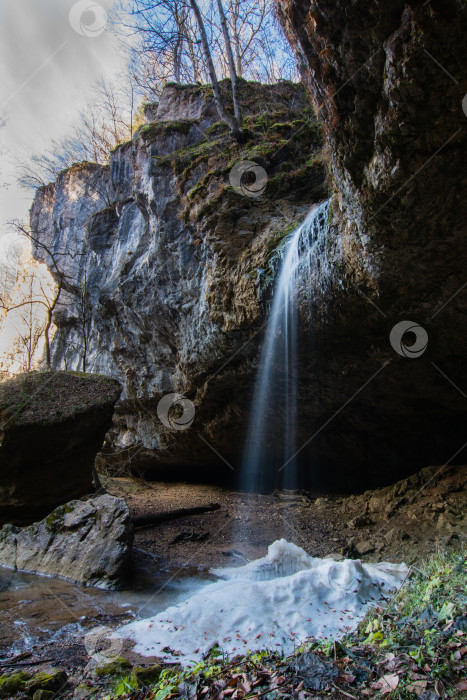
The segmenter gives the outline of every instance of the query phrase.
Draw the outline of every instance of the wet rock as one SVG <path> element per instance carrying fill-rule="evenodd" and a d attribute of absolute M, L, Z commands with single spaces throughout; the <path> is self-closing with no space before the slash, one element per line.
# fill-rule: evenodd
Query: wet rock
<path fill-rule="evenodd" d="M 128 577 L 133 539 L 133 529 L 129 511 L 125 501 L 109 495 L 104 495 L 84 501 L 72 501 L 56 509 L 46 519 L 22 529 L 7 524 L 0 532 L 0 564 L 22 571 L 47 574 L 88 585 L 111 589 L 121 587 Z"/>
<path fill-rule="evenodd" d="M 118 382 L 105 377 L 58 372 L 35 372 L 2 382 L 0 392 L 0 523 L 28 524 L 50 512 L 56 506 L 93 491 L 93 467 L 96 455 L 103 443 L 105 434 L 111 424 L 114 406 L 122 390 Z"/>
<path fill-rule="evenodd" d="M 56 693 L 62 689 L 67 683 L 67 675 L 65 671 L 55 668 L 51 668 L 43 671 L 40 671 L 33 676 L 33 678 L 26 683 L 25 689 L 28 694 L 34 696 L 36 692 L 40 690 L 45 691 L 51 691 L 52 693 Z"/>
<path fill-rule="evenodd" d="M 368 0 L 364 2 L 337 2 L 333 0 L 274 0 L 278 16 L 297 57 L 301 73 L 323 118 L 335 185 L 333 225 L 343 245 L 346 291 L 337 318 L 328 299 L 326 319 L 334 332 L 329 334 L 354 345 L 353 361 L 349 359 L 356 389 L 371 377 L 372 350 L 386 356 L 389 363 L 383 376 L 370 386 L 354 415 L 334 418 L 331 423 L 337 450 L 353 456 L 365 442 L 367 460 L 376 446 L 381 454 L 373 459 L 374 470 L 389 481 L 403 475 L 402 465 L 412 464 L 412 472 L 435 458 L 441 465 L 462 443 L 467 408 L 465 398 L 449 381 L 460 387 L 467 387 L 467 366 L 465 362 L 467 295 L 458 293 L 465 281 L 467 201 L 459 202 L 465 176 L 466 118 L 461 106 L 466 90 L 458 48 L 467 30 L 465 7 L 459 2 L 405 2 L 401 0 Z M 428 353 L 408 364 L 402 347 L 392 348 L 388 338 L 391 328 L 409 314 L 429 335 Z M 320 386 L 331 363 L 323 360 L 316 372 Z M 352 280 L 369 300 L 352 301 Z M 444 374 L 432 374 L 431 358 Z M 430 164 L 419 177 L 421 164 Z M 339 368 L 344 368 L 341 348 Z M 392 320 L 385 325 L 383 314 Z"/>

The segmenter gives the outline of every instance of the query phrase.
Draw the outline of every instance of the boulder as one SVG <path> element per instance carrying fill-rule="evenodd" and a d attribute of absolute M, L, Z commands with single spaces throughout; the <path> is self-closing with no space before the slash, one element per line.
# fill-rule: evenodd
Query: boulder
<path fill-rule="evenodd" d="M 371 552 L 374 551 L 375 547 L 374 546 L 370 541 L 366 540 L 363 540 L 356 543 L 355 547 L 358 553 L 358 554 L 362 556 Z"/>
<path fill-rule="evenodd" d="M 23 671 L 18 671 L 20 672 L 7 673 L 0 675 L 0 698 L 10 698 L 16 694 L 24 690 L 26 684 L 32 675 Z"/>
<path fill-rule="evenodd" d="M 119 397 L 121 388 L 115 380 L 97 375 L 67 372 L 32 372 L 0 383 L 0 523 L 29 524 L 48 514 L 57 506 L 91 492 L 93 488 L 93 470 L 96 454 L 103 444 L 105 435 L 111 424 L 114 406 Z"/>
<path fill-rule="evenodd" d="M 49 669 L 37 672 L 32 679 L 27 682 L 25 690 L 29 695 L 33 695 L 33 699 L 37 697 L 41 700 L 41 698 L 53 697 L 57 693 L 67 684 L 67 675 L 65 671 L 54 668 L 49 668 Z M 51 692 L 50 696 L 43 694 L 46 692 Z M 39 691 L 43 691 L 41 695 L 37 695 Z"/>
<path fill-rule="evenodd" d="M 59 507 L 43 520 L 22 529 L 7 523 L 0 531 L 0 564 L 18 570 L 55 576 L 86 585 L 115 590 L 124 584 L 129 574 L 133 537 L 133 529 L 129 511 L 125 501 L 106 494 L 87 500 L 75 500 Z"/>

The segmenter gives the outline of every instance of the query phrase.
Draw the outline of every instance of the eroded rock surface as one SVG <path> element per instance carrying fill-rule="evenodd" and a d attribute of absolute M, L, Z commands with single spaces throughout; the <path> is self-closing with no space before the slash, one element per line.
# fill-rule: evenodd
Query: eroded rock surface
<path fill-rule="evenodd" d="M 168 86 L 152 116 L 156 121 L 143 126 L 131 141 L 112 152 L 109 167 L 83 163 L 62 173 L 54 183 L 38 191 L 31 213 L 32 228 L 52 251 L 73 253 L 60 256 L 66 277 L 66 290 L 54 320 L 59 327 L 52 350 L 55 366 L 81 367 L 83 341 L 79 289 L 88 298 L 91 311 L 86 362 L 91 369 L 118 377 L 124 388 L 110 436 L 108 462 L 126 467 L 165 468 L 175 465 L 201 469 L 211 465 L 220 479 L 219 459 L 208 443 L 229 460 L 238 461 L 253 388 L 259 337 L 256 333 L 264 320 L 278 253 L 286 235 L 303 220 L 313 203 L 328 197 L 325 168 L 321 155 L 321 131 L 303 87 L 285 82 L 273 87 L 241 82 L 241 88 L 248 142 L 242 145 L 234 143 L 218 119 L 209 88 Z M 171 391 L 186 395 L 197 407 L 193 430 L 168 431 L 157 417 L 156 408 L 161 397 Z M 249 197 L 232 189 L 229 178 L 232 167 L 241 160 L 254 161 L 268 172 L 268 185 L 263 197 Z M 36 247 L 35 255 L 45 260 L 44 251 Z"/>
<path fill-rule="evenodd" d="M 76 500 L 59 507 L 43 520 L 23 529 L 7 524 L 0 531 L 0 564 L 16 570 L 55 576 L 86 585 L 110 589 L 120 588 L 128 579 L 133 539 L 133 528 L 129 512 L 124 500 L 108 495 L 104 495 L 84 501 Z"/>
<path fill-rule="evenodd" d="M 466 240 L 466 119 L 461 103 L 467 89 L 461 63 L 466 11 L 457 3 L 352 2 L 281 0 L 277 7 L 325 127 L 326 156 L 332 191 L 329 226 L 300 300 L 300 385 L 298 403 L 300 477 L 304 486 L 362 489 L 396 480 L 428 464 L 460 460 L 466 414 L 467 369 L 464 360 L 467 301 L 465 282 Z M 154 120 L 112 154 L 109 167 L 84 164 L 62 173 L 55 183 L 39 190 L 31 214 L 32 229 L 56 252 L 67 250 L 68 300 L 58 311 L 54 363 L 76 367 L 80 361 L 79 288 L 88 292 L 92 314 L 88 360 L 90 367 L 115 375 L 125 386 L 101 464 L 114 468 L 139 469 L 174 477 L 174 467 L 185 467 L 188 477 L 220 479 L 239 473 L 259 354 L 278 253 L 285 234 L 304 218 L 313 203 L 327 199 L 320 127 L 311 114 L 302 90 L 287 83 L 272 87 L 242 84 L 249 143 L 235 147 L 217 118 L 208 87 L 170 88 L 148 115 Z M 190 430 L 166 430 L 155 411 L 162 395 L 172 392 L 184 394 L 197 408 Z M 266 170 L 269 180 L 263 197 L 240 196 L 229 184 L 229 173 L 238 160 L 253 160 Z M 390 329 L 405 319 L 421 325 L 428 334 L 428 348 L 414 360 L 390 346 Z M 270 405 L 268 444 L 283 443 L 274 423 L 275 405 Z M 455 78 L 450 79 L 429 53 Z"/>

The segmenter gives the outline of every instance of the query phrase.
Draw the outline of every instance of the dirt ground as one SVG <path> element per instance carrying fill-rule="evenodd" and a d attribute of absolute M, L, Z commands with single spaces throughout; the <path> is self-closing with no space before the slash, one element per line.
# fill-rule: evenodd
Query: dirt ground
<path fill-rule="evenodd" d="M 459 547 L 466 543 L 467 467 L 428 467 L 417 474 L 389 487 L 352 496 L 319 496 L 306 492 L 275 492 L 269 495 L 248 494 L 204 484 L 151 482 L 120 478 L 106 481 L 105 488 L 114 495 L 124 497 L 133 516 L 141 516 L 216 503 L 221 507 L 217 510 L 167 521 L 156 526 L 136 529 L 135 538 L 136 556 L 156 559 L 162 568 L 188 567 L 203 568 L 238 565 L 266 554 L 268 545 L 282 537 L 300 546 L 311 556 L 340 558 L 347 557 L 360 558 L 366 561 L 404 561 L 411 565 L 440 547 Z"/>
<path fill-rule="evenodd" d="M 214 567 L 239 565 L 264 555 L 269 544 L 282 536 L 302 547 L 309 555 L 339 559 L 346 557 L 360 558 L 366 561 L 389 561 L 415 564 L 440 548 L 460 548 L 464 546 L 467 532 L 467 467 L 429 467 L 411 477 L 386 488 L 355 496 L 319 495 L 307 492 L 278 492 L 268 495 L 248 494 L 205 484 L 154 482 L 120 478 L 105 480 L 103 485 L 109 492 L 126 500 L 135 519 L 152 514 L 168 514 L 175 510 L 218 504 L 218 510 L 172 519 L 151 527 L 135 529 L 135 585 L 141 573 L 154 578 L 160 573 L 174 580 Z M 89 658 L 82 639 L 77 639 L 72 626 L 65 625 L 58 637 L 48 637 L 25 652 L 11 656 L 13 643 L 25 630 L 15 627 L 19 614 L 50 627 L 50 619 L 59 629 L 68 619 L 79 622 L 82 632 L 97 625 L 115 626 L 131 619 L 131 615 L 101 596 L 102 591 L 79 590 L 72 584 L 51 580 L 43 582 L 47 591 L 5 590 L 3 617 L 10 634 L 4 634 L 0 644 L 0 659 L 3 655 L 8 659 L 0 664 L 0 672 L 24 670 L 33 673 L 54 666 L 66 670 L 69 682 L 57 696 L 63 699 L 89 697 L 76 686 L 83 680 L 105 690 L 106 679 L 96 680 L 88 666 Z M 123 654 L 133 663 L 151 663 L 149 658 L 141 660 L 125 647 Z"/>

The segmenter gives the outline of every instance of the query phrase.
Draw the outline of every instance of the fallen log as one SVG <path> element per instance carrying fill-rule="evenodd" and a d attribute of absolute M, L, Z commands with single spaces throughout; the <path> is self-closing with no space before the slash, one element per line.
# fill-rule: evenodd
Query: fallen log
<path fill-rule="evenodd" d="M 158 525 L 168 521 L 190 516 L 218 510 L 222 507 L 217 503 L 211 503 L 211 504 L 189 508 L 182 508 L 164 512 L 155 513 L 147 515 L 137 516 L 133 516 L 133 521 L 134 527 L 139 529 Z"/>

